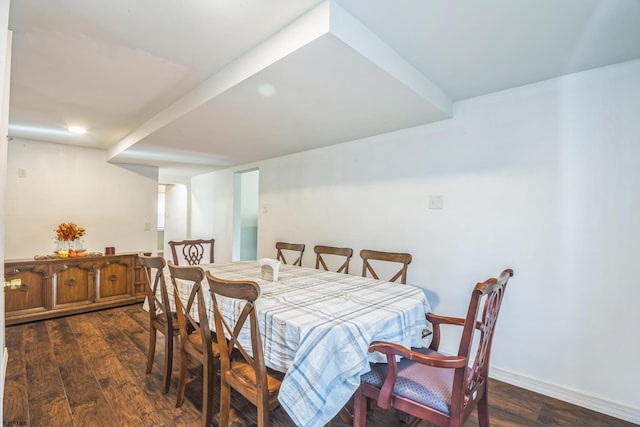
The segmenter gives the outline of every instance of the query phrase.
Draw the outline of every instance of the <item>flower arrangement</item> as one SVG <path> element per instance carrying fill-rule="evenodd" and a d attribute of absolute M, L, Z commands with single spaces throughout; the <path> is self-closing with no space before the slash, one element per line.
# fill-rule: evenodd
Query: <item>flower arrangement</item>
<path fill-rule="evenodd" d="M 85 235 L 86 230 L 84 227 L 76 225 L 77 224 L 69 222 L 59 224 L 56 230 L 56 239 L 59 241 L 71 241 L 77 239 Z"/>

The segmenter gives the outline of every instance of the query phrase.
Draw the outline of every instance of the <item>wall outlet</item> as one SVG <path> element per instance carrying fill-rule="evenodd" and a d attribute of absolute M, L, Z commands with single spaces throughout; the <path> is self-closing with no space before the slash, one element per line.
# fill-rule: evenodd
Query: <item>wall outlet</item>
<path fill-rule="evenodd" d="M 151 222 L 147 221 L 145 222 L 144 223 L 144 231 L 150 231 L 151 229 Z"/>

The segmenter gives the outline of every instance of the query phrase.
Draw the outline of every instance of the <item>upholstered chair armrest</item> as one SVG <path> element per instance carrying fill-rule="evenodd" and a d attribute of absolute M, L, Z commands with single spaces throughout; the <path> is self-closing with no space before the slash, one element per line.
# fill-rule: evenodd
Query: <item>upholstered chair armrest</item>
<path fill-rule="evenodd" d="M 426 317 L 428 321 L 435 325 L 438 324 L 448 324 L 462 326 L 464 325 L 465 319 L 463 318 L 443 316 L 432 313 L 427 313 Z"/>
<path fill-rule="evenodd" d="M 441 324 L 449 325 L 464 326 L 465 319 L 461 318 L 437 315 L 433 313 L 427 313 L 426 317 L 428 322 L 432 323 L 433 329 L 433 335 L 431 343 L 429 347 L 431 350 L 438 351 L 441 336 L 440 327 Z"/>
<path fill-rule="evenodd" d="M 396 358 L 398 356 L 422 364 L 442 368 L 459 368 L 467 366 L 467 361 L 466 357 L 456 356 L 428 355 L 413 351 L 403 346 L 387 342 L 375 341 L 369 346 L 369 352 L 377 351 L 386 355 L 387 361 L 387 376 L 382 386 L 378 399 L 378 405 L 384 409 L 389 409 L 393 392 L 398 374 L 398 368 Z"/>
<path fill-rule="evenodd" d="M 395 364 L 396 360 L 395 355 L 422 364 L 442 368 L 458 368 L 466 366 L 467 358 L 460 356 L 454 356 L 432 355 L 417 352 L 398 344 L 380 341 L 374 341 L 369 348 L 369 352 L 377 351 L 386 355 L 389 364 Z"/>

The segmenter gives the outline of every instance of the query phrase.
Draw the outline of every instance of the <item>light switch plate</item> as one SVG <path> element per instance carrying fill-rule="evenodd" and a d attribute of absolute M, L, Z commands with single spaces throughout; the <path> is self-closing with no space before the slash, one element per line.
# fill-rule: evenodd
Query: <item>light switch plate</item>
<path fill-rule="evenodd" d="M 441 195 L 430 195 L 428 201 L 429 205 L 429 209 L 443 209 L 443 196 Z"/>

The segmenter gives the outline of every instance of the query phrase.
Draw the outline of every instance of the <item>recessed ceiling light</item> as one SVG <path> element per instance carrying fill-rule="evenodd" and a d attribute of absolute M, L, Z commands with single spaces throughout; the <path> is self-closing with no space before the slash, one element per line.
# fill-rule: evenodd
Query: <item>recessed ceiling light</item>
<path fill-rule="evenodd" d="M 68 129 L 70 132 L 78 134 L 82 134 L 86 133 L 86 129 L 82 127 L 76 126 L 69 126 Z"/>
<path fill-rule="evenodd" d="M 265 83 L 258 86 L 258 92 L 261 96 L 266 97 L 271 97 L 275 95 L 276 91 L 275 87 L 271 84 L 267 83 Z"/>

